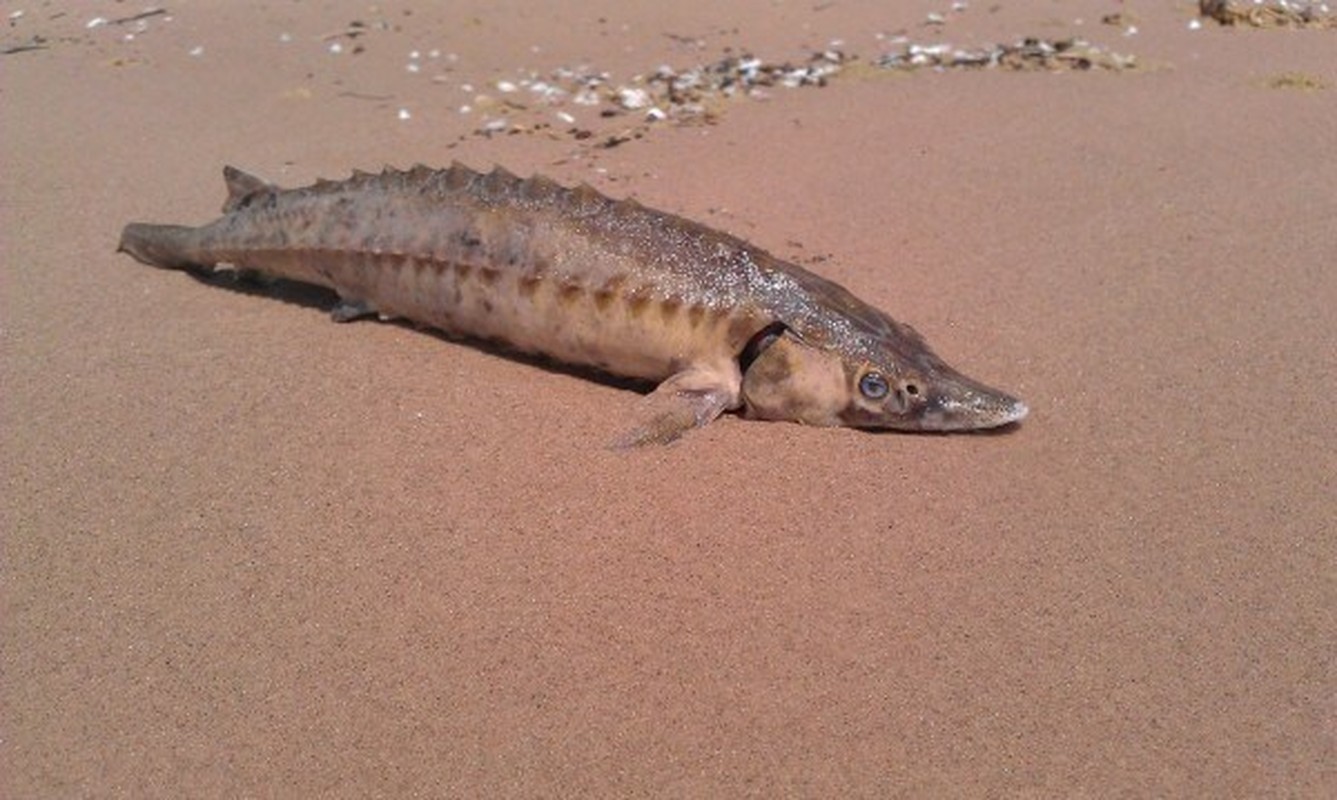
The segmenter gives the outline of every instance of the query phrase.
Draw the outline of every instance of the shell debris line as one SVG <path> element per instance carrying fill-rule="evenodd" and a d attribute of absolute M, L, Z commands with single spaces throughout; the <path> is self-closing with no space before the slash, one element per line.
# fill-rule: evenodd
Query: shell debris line
<path fill-rule="evenodd" d="M 616 81 L 609 73 L 587 65 L 558 69 L 546 74 L 530 72 L 491 84 L 501 96 L 479 95 L 460 112 L 480 112 L 485 116 L 472 133 L 483 136 L 542 133 L 555 137 L 554 118 L 565 126 L 565 134 L 589 146 L 611 148 L 642 137 L 654 126 L 665 124 L 715 124 L 731 102 L 741 98 L 765 100 L 784 90 L 824 87 L 840 76 L 868 77 L 883 70 L 899 72 L 995 69 L 1010 71 L 1125 71 L 1137 68 L 1137 59 L 1080 38 L 1026 37 L 1012 43 L 970 47 L 914 41 L 906 27 L 893 34 L 876 33 L 881 53 L 863 57 L 847 47 L 845 40 L 835 38 L 800 61 L 771 61 L 743 49 L 726 48 L 721 59 L 681 69 L 665 65 L 625 81 Z M 955 0 L 945 11 L 929 13 L 917 26 L 939 33 L 970 12 L 967 0 Z M 1121 28 L 1125 39 L 1139 33 L 1130 14 L 1114 14 L 1101 21 Z M 703 38 L 665 33 L 672 40 L 699 52 L 708 48 Z M 535 120 L 531 103 L 550 109 Z"/>
<path fill-rule="evenodd" d="M 1301 28 L 1337 28 L 1337 11 L 1327 2 L 1308 2 L 1304 0 L 1199 0 L 1200 14 L 1226 26 L 1248 26 L 1262 28 L 1296 27 Z"/>
<path fill-rule="evenodd" d="M 610 73 L 586 65 L 559 68 L 545 75 L 533 72 L 515 79 L 498 80 L 492 84 L 502 99 L 479 94 L 467 108 L 490 114 L 474 132 L 485 136 L 535 132 L 549 129 L 548 122 L 526 123 L 510 119 L 541 106 L 555 109 L 567 105 L 584 108 L 601 120 L 623 119 L 631 124 L 596 141 L 606 148 L 640 137 L 652 123 L 714 124 L 727 101 L 739 97 L 765 99 L 772 88 L 822 87 L 845 66 L 848 57 L 839 50 L 829 49 L 812 55 L 806 63 L 775 63 L 747 53 L 728 56 L 714 62 L 685 69 L 662 65 L 650 73 L 635 76 L 625 83 L 615 81 Z M 566 110 L 556 110 L 553 115 L 570 128 L 566 131 L 577 140 L 595 139 L 593 131 L 575 125 L 577 118 Z"/>
<path fill-rule="evenodd" d="M 523 98 L 525 92 L 538 105 L 556 107 L 568 104 L 588 108 L 601 120 L 621 119 L 629 123 L 612 133 L 596 137 L 591 129 L 574 124 L 576 117 L 564 110 L 553 115 L 568 126 L 567 133 L 578 140 L 590 140 L 601 147 L 613 147 L 641 137 L 657 123 L 715 124 L 729 102 L 740 98 L 769 99 L 774 91 L 824 87 L 861 59 L 840 48 L 841 42 L 833 42 L 829 48 L 813 53 L 803 62 L 775 62 L 747 53 L 731 55 L 703 65 L 678 69 L 665 65 L 620 84 L 609 73 L 586 66 L 558 69 L 546 75 L 534 73 L 512 80 L 499 80 L 492 85 L 504 99 L 479 94 L 463 111 L 481 110 L 489 114 L 473 133 L 480 136 L 552 131 L 548 121 L 525 123 L 518 118 L 534 109 Z M 995 68 L 1011 71 L 1038 71 L 1129 70 L 1136 67 L 1136 56 L 1123 55 L 1078 38 L 1055 40 L 1029 36 L 1016 43 L 963 49 L 949 44 L 918 44 L 900 36 L 887 40 L 900 49 L 877 57 L 867 65 L 873 69 L 902 71 Z"/>
<path fill-rule="evenodd" d="M 875 51 L 861 55 L 841 38 L 805 48 L 808 55 L 782 61 L 765 58 L 740 45 L 723 45 L 714 60 L 703 54 L 711 48 L 706 37 L 664 33 L 675 45 L 693 52 L 695 65 L 684 67 L 664 64 L 622 80 L 592 64 L 542 69 L 518 68 L 485 76 L 469 73 L 469 66 L 442 41 L 423 41 L 401 22 L 377 10 L 339 26 L 312 31 L 275 30 L 274 46 L 310 57 L 312 47 L 337 60 L 330 69 L 346 73 L 356 61 L 396 59 L 406 80 L 424 80 L 449 94 L 403 95 L 382 84 L 374 91 L 336 90 L 338 97 L 375 102 L 388 117 L 406 125 L 432 124 L 435 114 L 447 112 L 467 119 L 452 147 L 466 139 L 528 134 L 575 141 L 581 150 L 616 147 L 645 137 L 651 130 L 667 125 L 714 125 L 737 99 L 768 100 L 790 90 L 821 88 L 841 77 L 867 78 L 876 73 L 992 69 L 1008 71 L 1122 71 L 1136 68 L 1137 60 L 1081 38 L 1026 37 L 1010 44 L 960 46 L 943 42 L 945 33 L 963 16 L 971 13 L 969 2 L 958 0 L 894 33 L 876 33 Z M 37 31 L 33 14 L 10 13 L 4 53 L 11 54 L 62 44 L 98 45 L 115 41 L 127 55 L 109 62 L 116 66 L 143 62 L 132 47 L 146 35 L 160 30 L 168 36 L 175 14 L 157 6 L 116 18 L 47 18 L 42 27 L 79 28 L 64 35 Z M 200 61 L 214 56 L 208 42 L 184 41 L 182 53 Z M 1121 27 L 1124 38 L 1138 33 L 1129 15 L 1119 14 L 1103 21 Z M 311 98 L 321 93 L 314 86 L 285 91 L 285 97 Z M 930 31 L 939 42 L 920 41 L 914 32 Z M 391 55 L 388 47 L 405 48 Z"/>
<path fill-rule="evenodd" d="M 1119 54 L 1081 39 L 1073 38 L 1056 40 L 1029 37 L 1013 44 L 999 44 L 982 48 L 958 48 L 948 44 L 927 45 L 904 42 L 901 50 L 881 56 L 875 63 L 878 67 L 911 71 L 919 69 L 971 69 L 994 68 L 1016 71 L 1110 70 L 1121 71 L 1136 67 L 1136 56 Z"/>

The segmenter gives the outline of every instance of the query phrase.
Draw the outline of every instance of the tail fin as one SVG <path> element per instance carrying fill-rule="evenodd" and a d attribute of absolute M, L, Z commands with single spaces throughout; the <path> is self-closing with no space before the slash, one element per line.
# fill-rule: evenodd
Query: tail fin
<path fill-rule="evenodd" d="M 197 229 L 185 226 L 132 223 L 124 227 L 117 252 L 126 252 L 143 263 L 153 266 L 172 269 L 200 269 L 204 267 L 186 255 L 193 249 Z"/>
<path fill-rule="evenodd" d="M 123 229 L 118 251 L 127 253 L 145 264 L 171 269 L 208 270 L 214 265 L 200 263 L 199 229 L 185 226 L 132 223 Z M 277 187 L 234 167 L 226 166 L 223 170 L 228 196 L 222 211 L 229 213 L 249 206 L 260 200 L 275 196 Z"/>

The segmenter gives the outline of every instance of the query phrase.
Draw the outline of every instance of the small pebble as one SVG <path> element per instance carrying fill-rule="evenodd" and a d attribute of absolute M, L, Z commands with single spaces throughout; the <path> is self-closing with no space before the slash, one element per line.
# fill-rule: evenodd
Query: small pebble
<path fill-rule="evenodd" d="M 398 119 L 402 121 L 411 119 L 411 114 L 409 110 L 405 108 L 400 108 L 397 113 Z"/>
<path fill-rule="evenodd" d="M 204 46 L 196 46 L 190 50 L 188 54 L 193 57 L 198 57 L 203 55 L 204 51 Z"/>

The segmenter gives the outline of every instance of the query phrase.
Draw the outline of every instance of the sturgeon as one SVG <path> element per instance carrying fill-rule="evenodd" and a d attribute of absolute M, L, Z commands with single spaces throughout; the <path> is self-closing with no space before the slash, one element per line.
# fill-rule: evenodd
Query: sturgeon
<path fill-rule="evenodd" d="M 669 442 L 731 410 L 750 418 L 873 429 L 944 431 L 992 428 L 1020 421 L 1029 411 L 1021 400 L 962 375 L 937 356 L 914 329 L 860 300 L 843 287 L 724 232 L 625 199 L 613 200 L 585 184 L 569 190 L 542 176 L 522 179 L 499 167 L 481 174 L 457 162 L 447 169 L 390 169 L 286 191 L 230 166 L 223 170 L 228 193 L 221 218 L 200 227 L 131 223 L 123 231 L 118 249 L 153 267 L 211 272 L 223 263 L 243 272 L 319 285 L 338 293 L 333 319 L 346 322 L 366 315 L 404 319 L 451 334 L 498 341 L 517 350 L 659 384 L 646 398 L 638 424 L 617 443 L 626 446 Z"/>

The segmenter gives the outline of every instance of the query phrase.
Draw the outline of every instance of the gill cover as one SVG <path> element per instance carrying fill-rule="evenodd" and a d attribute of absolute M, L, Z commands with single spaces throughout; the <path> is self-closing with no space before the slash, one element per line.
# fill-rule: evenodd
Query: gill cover
<path fill-rule="evenodd" d="M 834 351 L 809 346 L 790 330 L 783 329 L 760 343 L 743 376 L 741 393 L 746 416 L 756 419 L 787 420 L 822 426 L 842 425 L 841 414 L 850 402 L 848 376 L 840 358 Z"/>

